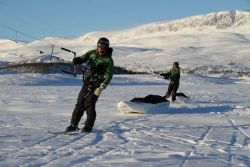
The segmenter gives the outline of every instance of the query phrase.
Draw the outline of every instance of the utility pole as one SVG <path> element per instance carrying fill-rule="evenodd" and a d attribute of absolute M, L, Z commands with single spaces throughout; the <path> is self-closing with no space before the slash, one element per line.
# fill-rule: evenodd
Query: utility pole
<path fill-rule="evenodd" d="M 54 45 L 52 43 L 52 49 L 50 58 L 50 62 L 51 62 L 53 54 L 54 49 Z"/>

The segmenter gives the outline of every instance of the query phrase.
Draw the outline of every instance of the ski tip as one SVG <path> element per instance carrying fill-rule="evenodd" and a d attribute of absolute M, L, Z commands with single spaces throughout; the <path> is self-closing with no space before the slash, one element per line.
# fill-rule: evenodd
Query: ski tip
<path fill-rule="evenodd" d="M 73 131 L 71 132 L 64 132 L 65 135 L 77 135 L 82 133 L 79 131 Z"/>

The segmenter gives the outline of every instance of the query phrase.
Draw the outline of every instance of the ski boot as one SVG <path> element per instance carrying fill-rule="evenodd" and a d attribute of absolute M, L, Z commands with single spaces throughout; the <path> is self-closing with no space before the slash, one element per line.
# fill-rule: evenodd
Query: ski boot
<path fill-rule="evenodd" d="M 81 129 L 81 133 L 90 133 L 92 130 L 93 129 L 87 126 L 86 126 Z"/>
<path fill-rule="evenodd" d="M 71 125 L 67 127 L 64 133 L 67 134 L 72 134 L 79 133 L 79 128 L 77 126 Z"/>

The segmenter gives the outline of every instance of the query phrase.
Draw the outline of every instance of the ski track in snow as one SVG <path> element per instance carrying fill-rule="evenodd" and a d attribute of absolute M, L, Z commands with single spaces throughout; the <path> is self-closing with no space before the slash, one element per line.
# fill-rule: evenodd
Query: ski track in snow
<path fill-rule="evenodd" d="M 68 125 L 72 110 L 79 87 L 68 87 L 65 93 L 65 87 L 47 86 L 34 86 L 8 85 L 2 93 L 6 94 L 0 96 L 1 108 L 0 128 L 1 132 L 0 139 L 1 144 L 0 151 L 0 166 L 78 166 L 177 166 L 182 167 L 197 166 L 201 163 L 205 166 L 250 166 L 250 141 L 249 106 L 244 106 L 245 102 L 236 105 L 243 107 L 235 107 L 235 102 L 229 107 L 226 107 L 233 102 L 228 97 L 227 93 L 234 94 L 233 99 L 237 99 L 236 93 L 238 88 L 232 85 L 236 89 L 232 92 L 228 91 L 216 95 L 216 84 L 208 78 L 196 78 L 198 84 L 193 89 L 192 78 L 183 76 L 182 90 L 200 89 L 200 93 L 190 94 L 192 98 L 188 102 L 179 104 L 171 104 L 169 110 L 166 114 L 160 114 L 124 115 L 118 112 L 116 106 L 117 100 L 124 100 L 135 96 L 141 96 L 149 94 L 153 91 L 157 91 L 153 94 L 159 94 L 167 87 L 158 83 L 145 85 L 148 78 L 144 76 L 118 76 L 97 103 L 97 120 L 93 133 L 70 136 L 59 134 L 49 134 L 47 130 L 56 131 L 61 131 Z M 128 81 L 127 85 L 118 85 L 120 79 Z M 202 87 L 205 82 L 210 91 L 206 92 Z M 29 100 L 20 98 L 23 96 L 31 96 Z M 239 85 L 240 89 L 248 89 Z M 131 86 L 129 82 L 137 83 Z M 118 95 L 114 92 L 123 92 Z M 222 85 L 217 89 L 222 89 Z"/>
<path fill-rule="evenodd" d="M 136 145 L 141 144 L 139 148 L 144 145 L 149 146 L 155 149 L 160 148 L 165 150 L 163 151 L 156 150 L 156 154 L 164 154 L 166 150 L 172 150 L 173 153 L 176 145 L 183 145 L 188 148 L 188 151 L 181 152 L 176 150 L 177 154 L 171 156 L 181 156 L 183 160 L 180 165 L 182 167 L 187 165 L 189 159 L 193 156 L 210 157 L 196 151 L 203 149 L 217 151 L 212 144 L 207 144 L 210 142 L 220 146 L 219 150 L 224 150 L 224 153 L 230 155 L 232 160 L 234 156 L 230 154 L 230 149 L 239 149 L 245 145 L 241 145 L 234 140 L 228 142 L 216 140 L 209 140 L 208 137 L 213 131 L 214 127 L 209 126 L 207 127 L 202 127 L 204 129 L 198 136 L 192 136 L 188 134 L 183 134 L 170 131 L 173 129 L 183 131 L 188 131 L 187 128 L 201 128 L 201 127 L 188 127 L 186 128 L 182 127 L 179 128 L 174 126 L 155 128 L 144 126 L 148 121 L 146 118 L 141 119 L 135 118 L 137 119 L 128 119 L 121 122 L 109 122 L 113 125 L 107 131 L 93 132 L 95 133 L 76 135 L 78 136 L 53 135 L 24 148 L 20 148 L 9 154 L 13 157 L 13 153 L 18 156 L 14 158 L 27 157 L 31 151 L 36 150 L 37 158 L 39 159 L 34 159 L 32 163 L 34 165 L 40 165 L 51 166 L 59 164 L 62 158 L 64 159 L 76 155 L 74 159 L 69 158 L 70 162 L 75 165 L 87 162 L 102 160 L 103 157 L 111 155 L 120 155 L 124 154 L 127 155 L 135 155 Z M 65 139 L 61 144 L 54 147 L 50 146 L 46 146 L 46 143 L 53 143 L 57 141 L 61 138 Z M 119 141 L 119 148 L 117 145 L 105 147 L 105 142 L 110 143 L 110 140 L 114 140 Z M 23 163 L 19 163 L 18 166 L 24 166 L 31 163 L 24 158 Z M 164 141 L 173 143 L 173 146 L 168 146 L 168 144 L 160 144 Z M 88 155 L 79 157 L 77 156 L 85 153 L 88 152 Z M 135 148 L 130 150 L 126 148 L 131 148 L 131 145 L 135 146 Z M 234 164 L 232 161 L 225 162 L 229 164 Z M 234 130 L 235 126 L 228 127 Z M 45 148 L 48 153 L 43 153 Z M 93 147 L 95 152 L 90 152 Z M 3 156 L 1 157 L 10 158 L 7 156 Z M 86 141 L 86 136 L 89 139 Z M 225 146 L 221 147 L 223 143 Z M 160 143 L 157 142 L 159 139 Z"/>

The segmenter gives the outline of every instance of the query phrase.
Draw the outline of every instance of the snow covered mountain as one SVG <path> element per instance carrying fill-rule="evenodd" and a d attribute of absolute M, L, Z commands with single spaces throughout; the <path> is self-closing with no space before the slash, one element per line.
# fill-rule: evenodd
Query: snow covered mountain
<path fill-rule="evenodd" d="M 211 74 L 249 71 L 250 65 L 250 35 L 245 28 L 249 26 L 249 12 L 234 11 L 236 12 L 223 12 L 191 17 L 169 22 L 154 23 L 116 32 L 94 32 L 75 39 L 50 38 L 50 37 L 27 44 L 6 40 L 0 40 L 0 63 L 3 65 L 9 62 L 13 63 L 34 61 L 45 66 L 50 64 L 45 62 L 71 61 L 74 54 L 63 51 L 59 47 L 63 47 L 76 51 L 78 56 L 89 49 L 95 49 L 96 41 L 100 36 L 108 36 L 114 49 L 113 57 L 115 64 L 136 71 L 162 71 L 171 66 L 173 61 L 179 61 L 182 69 L 186 70 L 186 74 L 182 73 L 180 86 L 177 92 L 183 92 L 191 98 L 187 102 L 178 98 L 177 103 L 169 103 L 163 112 L 153 111 L 147 114 L 124 114 L 117 109 L 117 103 L 121 101 L 128 101 L 135 97 L 144 97 L 149 94 L 164 95 L 170 82 L 154 75 L 115 75 L 109 85 L 103 92 L 96 105 L 97 115 L 94 128 L 92 133 L 72 136 L 63 135 L 64 129 L 70 124 L 70 120 L 82 83 L 82 75 L 52 74 L 37 73 L 19 74 L 0 74 L 0 116 L 0 167 L 7 167 L 18 166 L 23 167 L 70 167 L 80 167 L 84 166 L 99 167 L 128 167 L 162 166 L 175 167 L 212 167 L 216 166 L 223 167 L 250 167 L 250 161 L 250 98 L 250 77 L 223 77 L 211 76 Z M 82 128 L 86 117 L 85 112 L 78 128 Z M 189 73 L 198 73 L 209 74 L 209 76 L 188 74 Z M 178 27 L 175 31 L 170 31 L 169 26 Z M 53 57 L 50 57 L 53 49 Z"/>
<path fill-rule="evenodd" d="M 188 33 L 188 34 L 197 33 L 225 32 L 231 32 L 245 34 L 250 34 L 250 12 L 246 11 L 241 11 L 235 10 L 237 11 L 227 11 L 212 13 L 184 18 L 179 20 L 167 21 L 152 23 L 129 29 L 110 33 L 110 38 L 115 42 L 120 42 L 126 40 L 147 36 L 151 36 L 167 34 Z M 90 40 L 90 39 L 96 36 L 100 36 L 103 32 L 95 32 L 93 33 L 89 33 L 82 37 L 83 40 L 94 42 Z"/>
<path fill-rule="evenodd" d="M 219 68 L 219 71 L 230 71 L 233 69 L 230 64 L 234 64 L 238 67 L 237 71 L 249 71 L 250 63 L 249 53 L 250 51 L 249 45 L 250 41 L 250 12 L 246 11 L 222 11 L 224 12 L 211 13 L 203 15 L 189 17 L 177 20 L 151 23 L 128 29 L 118 31 L 104 32 L 92 32 L 78 38 L 72 39 L 56 38 L 48 37 L 42 40 L 38 40 L 28 44 L 20 44 L 12 41 L 2 40 L 0 42 L 5 44 L 0 53 L 0 59 L 2 63 L 6 62 L 21 61 L 25 59 L 29 60 L 40 57 L 41 50 L 45 55 L 50 55 L 54 47 L 53 55 L 58 57 L 67 61 L 72 61 L 73 55 L 60 49 L 62 47 L 68 48 L 77 52 L 77 55 L 80 55 L 91 49 L 95 48 L 95 44 L 98 38 L 105 36 L 109 38 L 114 49 L 113 57 L 116 65 L 135 71 L 163 71 L 175 61 L 179 61 L 182 68 L 188 71 L 202 69 L 206 72 Z"/>

